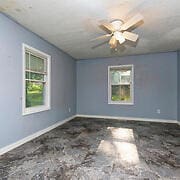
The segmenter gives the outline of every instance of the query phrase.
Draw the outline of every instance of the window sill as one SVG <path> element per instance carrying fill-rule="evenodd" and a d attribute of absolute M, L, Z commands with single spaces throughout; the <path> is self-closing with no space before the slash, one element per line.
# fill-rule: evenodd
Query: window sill
<path fill-rule="evenodd" d="M 48 106 L 35 106 L 37 107 L 25 108 L 24 107 L 23 111 L 22 115 L 24 115 L 22 116 L 27 115 L 40 112 L 50 110 L 50 107 Z"/>
<path fill-rule="evenodd" d="M 134 105 L 134 102 L 114 102 L 110 101 L 112 102 L 108 102 L 108 104 L 115 105 Z"/>

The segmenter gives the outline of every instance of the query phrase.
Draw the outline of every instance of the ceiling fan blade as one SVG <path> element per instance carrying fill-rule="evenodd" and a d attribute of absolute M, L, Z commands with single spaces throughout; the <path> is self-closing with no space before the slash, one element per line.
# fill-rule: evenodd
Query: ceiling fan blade
<path fill-rule="evenodd" d="M 127 30 L 128 29 L 142 20 L 143 20 L 143 16 L 140 14 L 138 14 L 136 15 L 130 19 L 125 23 L 121 26 L 121 30 Z"/>
<path fill-rule="evenodd" d="M 126 31 L 124 33 L 123 31 L 123 36 L 124 38 L 134 42 L 136 42 L 138 38 L 138 35 L 134 33 Z"/>
<path fill-rule="evenodd" d="M 107 29 L 112 32 L 116 31 L 115 30 L 112 24 L 107 22 L 102 22 L 101 25 L 105 27 Z"/>
<path fill-rule="evenodd" d="M 117 41 L 114 35 L 113 35 L 110 40 L 109 43 L 111 48 L 116 48 L 117 46 Z"/>
<path fill-rule="evenodd" d="M 93 41 L 106 38 L 111 36 L 111 34 L 105 34 L 107 35 L 103 35 L 93 39 L 90 40 Z"/>

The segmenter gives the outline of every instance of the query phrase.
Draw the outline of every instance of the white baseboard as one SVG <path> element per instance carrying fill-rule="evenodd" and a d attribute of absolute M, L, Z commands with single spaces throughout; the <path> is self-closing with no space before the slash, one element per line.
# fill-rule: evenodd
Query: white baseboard
<path fill-rule="evenodd" d="M 76 117 L 93 118 L 109 119 L 124 120 L 142 121 L 151 122 L 171 123 L 176 123 L 180 125 L 180 121 L 175 120 L 157 119 L 142 118 L 130 117 L 124 117 L 112 116 L 94 115 L 90 115 L 78 114 L 73 116 L 72 116 L 56 123 L 44 129 L 37 132 L 22 139 L 16 142 L 6 146 L 0 149 L 0 155 L 1 155 L 7 152 L 24 144 L 25 143 L 34 139 L 45 133 L 73 119 Z"/>
<path fill-rule="evenodd" d="M 127 120 L 140 121 L 153 122 L 168 123 L 173 123 L 180 124 L 180 122 L 176 120 L 160 119 L 143 118 L 131 117 L 127 117 L 111 116 L 95 115 L 91 115 L 77 114 L 76 117 L 81 117 L 90 118 L 94 118 L 109 119 L 123 120 Z"/>
<path fill-rule="evenodd" d="M 72 116 L 63 120 L 64 121 L 60 121 L 44 129 L 39 131 L 24 138 L 16 142 L 6 146 L 0 149 L 0 155 L 1 155 L 13 149 L 19 147 L 17 146 L 23 145 L 23 144 L 36 138 L 45 133 L 46 133 L 51 130 L 71 120 L 77 116 L 75 115 L 73 116 Z"/>

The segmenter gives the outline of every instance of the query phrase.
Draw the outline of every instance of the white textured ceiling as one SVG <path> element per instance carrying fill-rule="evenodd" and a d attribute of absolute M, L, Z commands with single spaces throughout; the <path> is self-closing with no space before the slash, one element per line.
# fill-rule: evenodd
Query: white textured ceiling
<path fill-rule="evenodd" d="M 180 0 L 73 0 L 0 0 L 0 10 L 27 28 L 61 49 L 76 59 L 82 59 L 102 57 L 107 57 L 140 54 L 155 52 L 172 51 L 180 49 Z M 127 42 L 118 47 L 118 51 L 116 52 L 110 50 L 107 40 L 102 40 L 91 42 L 90 40 L 105 33 L 99 26 L 99 22 L 103 20 L 108 20 L 119 19 L 126 20 L 137 13 L 141 13 L 144 17 L 144 23 L 132 31 L 139 34 L 140 38 L 138 42 L 134 44 Z"/>

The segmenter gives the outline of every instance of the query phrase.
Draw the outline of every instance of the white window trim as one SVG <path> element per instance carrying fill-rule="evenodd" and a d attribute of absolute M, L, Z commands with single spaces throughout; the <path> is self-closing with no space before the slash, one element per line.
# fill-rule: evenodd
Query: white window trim
<path fill-rule="evenodd" d="M 122 65 L 108 66 L 108 104 L 112 104 L 123 105 L 134 105 L 134 66 L 133 64 L 129 64 L 127 65 Z M 110 74 L 110 69 L 113 68 L 117 68 L 120 67 L 118 68 L 125 67 L 130 67 L 132 68 L 131 79 L 131 92 L 130 92 L 132 97 L 132 101 L 130 102 L 116 101 L 112 101 L 111 98 L 111 89 Z"/>
<path fill-rule="evenodd" d="M 23 73 L 22 96 L 22 115 L 26 115 L 43 111 L 50 110 L 51 106 L 50 107 L 51 95 L 50 88 L 51 84 L 50 80 L 51 68 L 51 56 L 41 51 L 23 43 L 22 46 L 22 57 L 23 61 L 22 65 Z M 45 100 L 46 104 L 44 105 L 32 107 L 26 108 L 26 95 L 25 90 L 26 86 L 25 79 L 25 59 L 25 52 L 26 50 L 30 50 L 29 51 L 34 53 L 38 55 L 39 54 L 42 58 L 42 56 L 46 58 L 47 60 L 47 77 L 46 87 Z"/>

